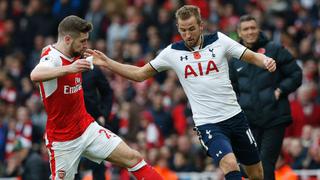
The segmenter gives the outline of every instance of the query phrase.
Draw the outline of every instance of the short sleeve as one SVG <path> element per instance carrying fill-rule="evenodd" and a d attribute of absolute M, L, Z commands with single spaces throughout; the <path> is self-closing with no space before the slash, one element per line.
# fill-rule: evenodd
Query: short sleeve
<path fill-rule="evenodd" d="M 241 59 L 241 57 L 247 48 L 234 40 L 224 34 L 220 32 L 218 32 L 218 35 L 220 40 L 225 47 L 226 53 L 228 56 L 233 57 L 239 59 Z"/>
<path fill-rule="evenodd" d="M 57 67 L 57 63 L 55 63 L 54 58 L 50 57 L 50 55 L 46 55 L 41 58 L 39 63 L 38 66 L 53 67 Z"/>
<path fill-rule="evenodd" d="M 170 46 L 168 46 L 168 47 L 161 51 L 160 54 L 159 54 L 154 58 L 156 59 L 154 59 L 149 62 L 152 67 L 158 72 L 160 72 L 166 70 L 171 69 L 171 65 L 170 65 L 168 56 L 170 48 Z"/>

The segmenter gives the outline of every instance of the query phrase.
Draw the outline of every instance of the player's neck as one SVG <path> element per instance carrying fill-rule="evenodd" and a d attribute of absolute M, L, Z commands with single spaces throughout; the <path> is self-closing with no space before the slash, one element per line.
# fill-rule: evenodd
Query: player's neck
<path fill-rule="evenodd" d="M 200 36 L 197 43 L 195 47 L 199 47 L 197 46 L 201 47 L 203 43 L 203 35 L 200 35 Z"/>
<path fill-rule="evenodd" d="M 185 44 L 186 47 L 191 51 L 195 51 L 195 49 L 199 49 L 198 50 L 202 49 L 203 43 L 203 37 L 201 34 L 195 46 L 191 47 L 190 47 Z"/>
<path fill-rule="evenodd" d="M 70 58 L 72 58 L 71 53 L 70 55 L 68 48 L 67 50 L 66 45 L 61 42 L 58 41 L 54 46 L 54 47 L 64 55 Z"/>

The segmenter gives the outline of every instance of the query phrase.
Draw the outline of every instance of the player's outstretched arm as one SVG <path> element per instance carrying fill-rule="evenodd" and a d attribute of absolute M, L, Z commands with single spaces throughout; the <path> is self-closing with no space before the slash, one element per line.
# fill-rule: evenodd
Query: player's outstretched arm
<path fill-rule="evenodd" d="M 256 53 L 250 50 L 251 49 L 246 49 L 242 57 L 242 59 L 250 63 L 257 65 L 259 67 L 266 69 L 270 72 L 274 72 L 276 69 L 276 64 L 275 60 L 260 53 Z"/>
<path fill-rule="evenodd" d="M 78 59 L 80 60 L 77 60 L 73 63 L 69 65 L 57 67 L 53 67 L 42 65 L 41 63 L 36 66 L 32 71 L 30 75 L 31 80 L 35 82 L 43 81 L 47 81 L 55 78 L 63 76 L 67 74 L 76 73 L 88 70 L 90 70 L 90 63 L 87 61 L 83 59 Z"/>
<path fill-rule="evenodd" d="M 156 72 L 151 66 L 149 63 L 146 64 L 142 67 L 135 66 L 133 65 L 123 64 L 116 61 L 108 57 L 103 53 L 97 50 L 95 50 L 87 49 L 85 53 L 85 57 L 92 56 L 93 56 L 93 63 L 96 65 L 102 66 L 107 68 L 112 71 L 126 78 L 131 80 L 140 82 L 153 76 Z"/>

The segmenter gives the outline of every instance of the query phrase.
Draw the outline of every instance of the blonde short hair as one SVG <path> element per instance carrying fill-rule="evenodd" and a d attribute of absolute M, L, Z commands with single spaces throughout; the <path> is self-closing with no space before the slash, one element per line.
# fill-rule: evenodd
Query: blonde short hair
<path fill-rule="evenodd" d="M 179 19 L 184 20 L 188 19 L 193 16 L 196 18 L 198 24 L 202 23 L 201 22 L 200 8 L 196 6 L 192 5 L 185 5 L 183 6 L 176 11 L 175 16 L 177 20 Z"/>

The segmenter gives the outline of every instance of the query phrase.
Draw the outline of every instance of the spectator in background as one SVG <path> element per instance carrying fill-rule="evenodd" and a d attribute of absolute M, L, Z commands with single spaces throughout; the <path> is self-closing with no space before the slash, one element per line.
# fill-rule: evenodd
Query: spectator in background
<path fill-rule="evenodd" d="M 152 102 L 152 104 L 149 110 L 154 118 L 154 121 L 156 125 L 160 128 L 161 133 L 164 137 L 168 137 L 172 132 L 173 127 L 173 123 L 170 115 L 167 109 L 165 109 L 163 102 L 164 94 L 163 96 L 162 92 L 156 92 L 151 100 Z"/>
<path fill-rule="evenodd" d="M 314 82 L 305 82 L 297 91 L 297 98 L 290 103 L 291 108 L 292 112 L 291 112 L 293 120 L 293 124 L 289 126 L 287 130 L 287 135 L 296 137 L 300 137 L 302 134 L 301 135 L 302 130 L 305 125 L 310 125 L 314 127 L 319 127 L 320 125 L 320 105 L 316 103 L 316 86 Z"/>
<path fill-rule="evenodd" d="M 106 20 L 104 6 L 104 1 L 102 0 L 91 0 L 90 3 L 90 7 L 88 11 L 85 16 L 85 19 L 90 22 L 92 22 L 94 28 L 91 33 L 90 36 L 90 40 L 95 41 L 105 36 L 105 32 Z"/>
<path fill-rule="evenodd" d="M 0 177 L 4 175 L 5 163 L 5 150 L 6 142 L 8 127 L 8 122 L 5 121 L 5 114 L 6 110 L 5 105 L 5 100 L 4 102 L 1 98 L 0 101 Z"/>
<path fill-rule="evenodd" d="M 286 164 L 282 155 L 283 154 L 279 154 L 279 156 L 277 160 L 276 166 L 275 177 L 274 179 L 277 180 L 299 180 L 298 176 L 297 175 L 290 166 Z"/>
<path fill-rule="evenodd" d="M 263 166 L 265 179 L 268 180 L 274 180 L 275 164 L 281 149 L 286 127 L 292 122 L 288 97 L 290 93 L 295 91 L 300 85 L 302 80 L 302 72 L 296 61 L 287 50 L 271 41 L 268 40 L 265 35 L 261 32 L 256 20 L 252 15 L 245 15 L 240 18 L 238 29 L 238 34 L 240 38 L 240 43 L 246 46 L 253 51 L 262 53 L 275 59 L 277 63 L 277 69 L 274 73 L 270 73 L 266 70 L 249 64 L 238 59 L 233 59 L 230 63 L 230 75 L 234 88 L 237 93 L 239 103 L 247 116 L 254 136 L 257 142 Z"/>
<path fill-rule="evenodd" d="M 32 150 L 32 121 L 31 123 L 29 112 L 27 108 L 21 105 L 17 110 L 16 115 L 16 119 L 11 119 L 11 120 L 6 143 L 6 160 L 7 164 L 6 169 L 6 176 L 22 176 L 23 179 L 34 180 L 41 180 L 46 179 L 45 174 L 44 164 L 40 156 Z"/>

